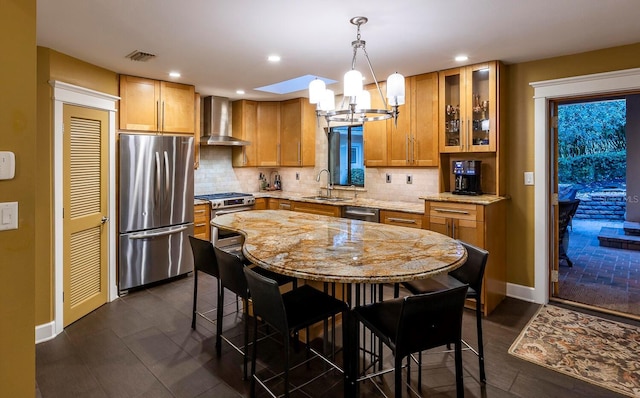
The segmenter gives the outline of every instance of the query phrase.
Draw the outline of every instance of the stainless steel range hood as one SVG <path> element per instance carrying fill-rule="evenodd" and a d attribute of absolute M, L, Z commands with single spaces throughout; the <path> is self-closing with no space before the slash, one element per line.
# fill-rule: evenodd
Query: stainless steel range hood
<path fill-rule="evenodd" d="M 200 143 L 202 145 L 237 146 L 250 145 L 250 142 L 238 139 L 231 135 L 231 105 L 228 98 L 213 96 L 207 96 L 202 99 L 202 111 L 203 125 Z"/>

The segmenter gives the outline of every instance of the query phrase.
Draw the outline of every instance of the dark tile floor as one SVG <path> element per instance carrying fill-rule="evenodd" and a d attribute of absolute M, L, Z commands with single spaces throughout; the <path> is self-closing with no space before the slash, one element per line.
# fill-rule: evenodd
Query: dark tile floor
<path fill-rule="evenodd" d="M 604 221 L 593 221 L 574 218 L 572 228 L 569 233 L 570 237 L 567 254 L 573 263 L 573 267 L 561 266 L 559 270 L 560 290 L 559 298 L 565 299 L 633 315 L 640 316 L 640 251 L 620 249 L 600 246 L 597 237 L 601 227 L 622 228 L 622 222 Z"/>
<path fill-rule="evenodd" d="M 248 397 L 249 383 L 241 378 L 241 356 L 225 344 L 219 359 L 215 353 L 213 327 L 204 320 L 199 321 L 196 332 L 190 329 L 193 277 L 189 276 L 168 283 L 137 291 L 103 306 L 68 327 L 56 339 L 36 345 L 36 366 L 37 396 L 46 398 L 65 397 Z M 479 384 L 477 358 L 470 352 L 463 352 L 465 397 L 617 397 L 614 393 L 515 358 L 507 353 L 509 347 L 537 309 L 538 305 L 507 298 L 484 322 L 487 377 L 487 386 Z M 453 360 L 450 354 L 433 354 L 426 357 L 423 372 L 423 392 L 424 396 L 455 397 Z M 292 396 L 330 397 L 342 396 L 342 379 L 335 374 L 324 377 Z M 213 306 L 215 299 L 215 286 L 211 277 L 200 277 L 200 304 Z M 280 350 L 269 341 L 259 358 L 270 366 L 281 366 Z M 463 336 L 469 341 L 475 341 L 475 320 L 473 311 L 465 311 Z M 240 335 L 240 329 L 230 317 L 225 325 L 228 335 Z M 380 396 L 370 382 L 361 386 L 362 396 Z M 392 375 L 387 375 L 379 385 L 386 391 L 393 391 Z M 293 375 L 294 380 L 310 373 L 306 367 L 302 367 L 302 374 Z"/>

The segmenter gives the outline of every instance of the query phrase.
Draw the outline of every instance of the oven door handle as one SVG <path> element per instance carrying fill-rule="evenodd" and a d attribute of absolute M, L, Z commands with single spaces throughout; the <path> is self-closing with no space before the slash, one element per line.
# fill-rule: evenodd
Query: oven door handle
<path fill-rule="evenodd" d="M 248 208 L 237 208 L 239 209 L 220 210 L 215 211 L 214 218 L 217 216 L 221 215 L 228 214 L 245 211 L 252 210 Z"/>

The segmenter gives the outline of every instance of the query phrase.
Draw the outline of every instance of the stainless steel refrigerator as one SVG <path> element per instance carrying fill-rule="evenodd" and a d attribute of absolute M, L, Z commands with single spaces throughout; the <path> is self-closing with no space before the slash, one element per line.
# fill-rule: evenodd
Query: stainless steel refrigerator
<path fill-rule="evenodd" d="M 180 275 L 193 270 L 193 258 L 187 236 L 193 235 L 194 200 L 193 175 L 194 154 L 193 137 L 120 134 L 119 157 L 119 249 L 118 284 L 121 291 Z"/>

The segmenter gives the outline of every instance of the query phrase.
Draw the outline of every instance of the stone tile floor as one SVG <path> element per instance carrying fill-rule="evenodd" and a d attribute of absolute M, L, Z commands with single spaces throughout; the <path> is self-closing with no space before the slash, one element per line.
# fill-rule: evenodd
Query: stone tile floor
<path fill-rule="evenodd" d="M 561 266 L 559 271 L 560 289 L 559 298 L 634 315 L 640 316 L 640 251 L 627 250 L 600 246 L 597 235 L 602 227 L 611 228 L 622 228 L 622 221 L 594 221 L 574 218 L 570 230 L 569 247 L 567 253 L 569 257 L 573 262 L 573 267 Z"/>

